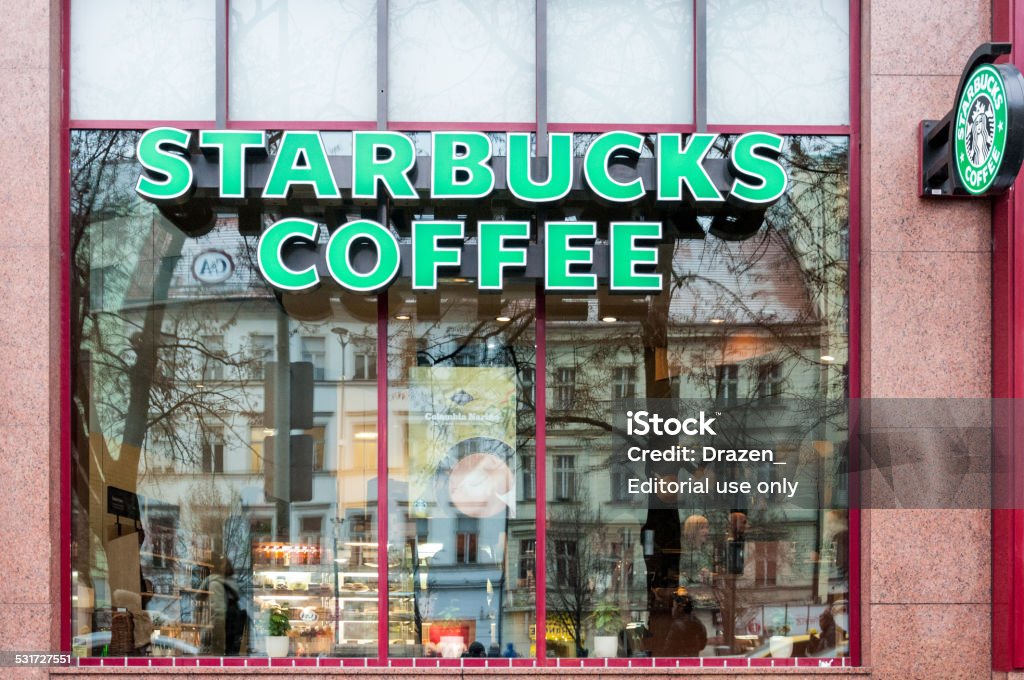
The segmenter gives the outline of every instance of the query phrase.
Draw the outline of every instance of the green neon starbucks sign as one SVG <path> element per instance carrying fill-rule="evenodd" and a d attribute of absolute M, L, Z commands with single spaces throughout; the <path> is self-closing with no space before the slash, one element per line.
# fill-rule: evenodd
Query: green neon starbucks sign
<path fill-rule="evenodd" d="M 722 217 L 710 233 L 732 241 L 750 237 L 760 228 L 764 210 L 785 195 L 789 180 L 781 160 L 784 138 L 764 131 L 739 135 L 724 149 L 714 133 L 641 135 L 621 130 L 595 136 L 583 150 L 572 133 L 551 133 L 546 157 L 535 158 L 530 133 L 510 132 L 504 135 L 504 156 L 495 156 L 493 136 L 477 132 L 432 132 L 430 157 L 418 157 L 411 137 L 395 131 L 353 131 L 351 155 L 329 156 L 320 133 L 313 131 L 283 131 L 273 154 L 269 153 L 267 132 L 246 130 L 202 130 L 197 133 L 164 126 L 146 131 L 137 144 L 137 157 L 142 167 L 135 189 L 140 196 L 165 208 L 204 201 L 212 205 L 298 203 L 377 205 L 380 200 L 408 206 L 445 203 L 472 204 L 502 191 L 519 205 L 554 205 L 573 194 L 609 204 L 630 205 L 646 198 L 657 205 Z M 350 221 L 328 232 L 325 226 L 304 218 L 286 217 L 264 229 L 257 245 L 257 265 L 263 277 L 280 291 L 297 292 L 316 288 L 327 276 L 346 290 L 363 293 L 384 290 L 400 275 L 408 275 L 415 290 L 435 290 L 442 271 L 469 267 L 481 291 L 502 291 L 506 280 L 531 268 L 541 273 L 548 291 L 597 291 L 596 250 L 601 250 L 602 275 L 612 291 L 648 293 L 663 290 L 663 275 L 656 273 L 664 224 L 654 220 L 622 220 L 609 223 L 598 247 L 598 223 L 585 220 L 551 220 L 534 225 L 523 220 L 481 219 L 468 226 L 464 220 L 412 220 L 408 244 L 388 227 L 368 218 Z M 289 257 L 299 250 L 305 257 Z"/>

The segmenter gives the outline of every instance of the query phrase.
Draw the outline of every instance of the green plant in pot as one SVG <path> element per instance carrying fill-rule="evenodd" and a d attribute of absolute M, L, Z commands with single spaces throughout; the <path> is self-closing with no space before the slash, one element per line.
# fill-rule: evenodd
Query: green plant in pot
<path fill-rule="evenodd" d="M 270 608 L 268 624 L 268 636 L 266 640 L 267 657 L 286 657 L 289 652 L 289 641 L 288 632 L 291 628 L 287 609 L 276 604 Z"/>
<path fill-rule="evenodd" d="M 594 657 L 616 657 L 618 653 L 619 632 L 622 628 L 622 620 L 620 608 L 611 602 L 601 602 L 595 608 L 593 615 L 593 621 L 595 634 L 594 643 Z"/>

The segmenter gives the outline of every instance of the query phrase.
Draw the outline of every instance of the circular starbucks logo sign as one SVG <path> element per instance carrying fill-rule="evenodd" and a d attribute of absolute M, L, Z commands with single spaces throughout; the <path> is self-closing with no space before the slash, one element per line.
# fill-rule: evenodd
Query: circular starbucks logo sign
<path fill-rule="evenodd" d="M 955 129 L 955 161 L 958 173 L 966 190 L 973 194 L 980 194 L 989 189 L 996 180 L 1005 153 L 1008 120 L 1005 84 L 1002 76 L 996 68 L 990 65 L 985 65 L 976 69 L 967 80 L 957 107 Z"/>

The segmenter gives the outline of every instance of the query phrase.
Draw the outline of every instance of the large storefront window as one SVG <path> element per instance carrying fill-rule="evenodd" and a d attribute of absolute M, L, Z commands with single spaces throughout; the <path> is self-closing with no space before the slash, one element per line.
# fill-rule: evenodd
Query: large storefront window
<path fill-rule="evenodd" d="M 792 185 L 788 197 L 767 212 L 764 227 L 749 239 L 733 242 L 705 235 L 700 218 L 677 222 L 678 238 L 665 246 L 664 271 L 671 283 L 657 296 L 547 296 L 547 457 L 550 473 L 547 509 L 548 653 L 557 656 L 630 656 L 761 655 L 772 635 L 791 638 L 798 655 L 844 655 L 847 651 L 849 582 L 846 546 L 849 539 L 845 487 L 847 316 L 848 147 L 846 138 L 789 137 L 785 148 Z M 667 399 L 748 423 L 741 441 L 758 441 L 775 452 L 777 466 L 756 469 L 765 482 L 804 480 L 804 493 L 725 503 L 698 490 L 674 496 L 630 490 L 631 479 L 726 483 L 726 466 L 673 461 L 634 465 L 622 453 L 618 416 L 642 400 Z M 614 218 L 611 208 L 578 207 L 600 224 Z M 633 217 L 649 217 L 655 205 L 631 208 Z M 681 437 L 670 443 L 695 443 L 699 437 Z"/>
<path fill-rule="evenodd" d="M 134 195 L 136 132 L 91 131 L 74 135 L 72 166 L 73 295 L 72 352 L 74 357 L 73 522 L 73 625 L 75 650 L 82 655 L 246 654 L 266 646 L 273 612 L 288 623 L 292 653 L 373 656 L 377 650 L 378 538 L 376 529 L 377 417 L 377 298 L 353 295 L 281 297 L 259 280 L 252 259 L 261 217 L 247 225 L 245 212 L 199 215 L 173 222 Z"/>
<path fill-rule="evenodd" d="M 393 618 L 388 640 L 393 656 L 424 656 L 521 654 L 530 655 L 529 630 L 536 624 L 536 584 L 533 577 L 536 505 L 530 493 L 519 490 L 535 453 L 534 408 L 532 378 L 535 368 L 534 287 L 518 286 L 494 296 L 478 295 L 471 280 L 446 281 L 437 293 L 415 292 L 399 284 L 389 294 L 388 422 L 391 505 L 396 511 L 389 527 L 391 610 L 405 613 L 409 623 Z"/>
<path fill-rule="evenodd" d="M 840 657 L 848 654 L 849 550 L 846 437 L 848 238 L 848 141 L 842 137 L 788 136 L 782 153 L 791 188 L 743 240 L 728 240 L 718 218 L 667 208 L 650 196 L 626 208 L 599 204 L 581 192 L 543 211 L 543 220 L 595 221 L 601 246 L 611 220 L 659 220 L 667 226 L 661 269 L 668 284 L 662 294 L 545 294 L 528 272 L 497 293 L 480 292 L 472 276 L 441 278 L 437 290 L 415 290 L 401 278 L 382 298 L 324 287 L 304 295 L 274 292 L 258 274 L 253 249 L 263 226 L 289 213 L 289 205 L 158 211 L 135 195 L 137 132 L 83 131 L 73 136 L 72 173 L 74 407 L 72 621 L 79 655 L 268 655 L 278 638 L 292 656 L 394 657 L 536 656 L 541 641 L 548 657 L 748 656 L 782 653 Z M 644 476 L 680 481 L 728 481 L 723 467 L 662 462 L 638 467 L 621 455 L 619 419 L 629 404 L 655 399 L 703 405 L 721 418 L 758 415 L 750 432 L 779 458 L 762 482 L 801 481 L 801 493 L 725 504 L 695 494 L 638 493 L 631 485 Z M 412 221 L 474 220 L 464 208 L 426 202 L 423 207 L 388 206 L 386 220 L 407 245 Z M 368 208 L 345 203 L 302 213 L 329 226 L 366 217 Z M 489 211 L 535 225 L 540 216 L 498 191 Z M 330 153 L 351 149 L 350 134 L 324 134 Z M 537 437 L 538 396 L 544 396 L 544 444 Z M 712 154 L 725 157 L 736 138 L 722 136 Z M 828 414 L 806 428 L 806 413 Z M 580 134 L 579 151 L 594 138 Z"/>

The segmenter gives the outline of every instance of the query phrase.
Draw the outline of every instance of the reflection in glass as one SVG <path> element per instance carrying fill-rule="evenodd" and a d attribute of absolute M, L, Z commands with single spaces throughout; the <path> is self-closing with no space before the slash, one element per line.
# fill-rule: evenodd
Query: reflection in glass
<path fill-rule="evenodd" d="M 398 121 L 531 122 L 535 119 L 535 2 L 529 0 L 389 0 L 389 119 Z"/>
<path fill-rule="evenodd" d="M 215 4 L 204 0 L 74 0 L 70 5 L 71 16 L 70 55 L 71 62 L 70 117 L 81 120 L 171 120 L 206 121 L 215 119 Z"/>
<path fill-rule="evenodd" d="M 247 121 L 367 121 L 376 119 L 376 67 L 377 11 L 376 0 L 322 0 L 295 2 L 252 0 L 233 0 L 230 5 L 229 102 L 231 119 Z"/>
<path fill-rule="evenodd" d="M 799 0 L 707 0 L 708 89 L 707 122 L 713 124 L 809 125 L 843 125 L 850 123 L 849 104 L 850 35 L 848 0 L 824 0 L 810 4 Z"/>
<path fill-rule="evenodd" d="M 834 614 L 845 610 L 849 595 L 845 482 L 838 476 L 845 467 L 847 331 L 845 297 L 848 286 L 848 147 L 846 138 L 791 137 L 783 151 L 792 186 L 782 201 L 768 210 L 763 228 L 747 241 L 729 242 L 704 234 L 710 220 L 696 217 L 699 229 L 679 229 L 684 236 L 663 246 L 666 292 L 653 296 L 547 296 L 547 398 L 548 524 L 547 647 L 549 656 L 683 656 L 766 655 L 772 636 L 787 638 L 796 655 L 844 656 L 849 626 Z M 664 399 L 690 414 L 699 408 L 720 413 L 719 422 L 747 422 L 743 436 L 770 443 L 787 467 L 771 468 L 758 481 L 800 480 L 803 490 L 791 498 L 771 498 L 755 504 L 718 505 L 695 493 L 677 496 L 629 492 L 629 478 L 679 480 L 728 479 L 730 467 L 669 462 L 630 464 L 612 424 L 634 398 Z M 590 213 L 599 224 L 612 218 L 598 209 Z M 818 412 L 825 415 L 812 428 L 802 425 Z M 726 153 L 729 138 L 716 153 Z"/>
<path fill-rule="evenodd" d="M 376 299 L 357 296 L 280 298 L 262 282 L 253 261 L 257 234 L 248 232 L 233 213 L 209 216 L 209 221 L 175 225 L 133 192 L 138 166 L 134 157 L 135 131 L 85 131 L 72 135 L 72 272 L 71 355 L 74 359 L 72 438 L 72 574 L 74 647 L 78 655 L 230 655 L 265 654 L 270 610 L 278 607 L 289 624 L 284 646 L 292 655 L 374 655 L 377 647 L 376 410 L 376 330 Z M 128 609 L 135 623 L 131 635 L 118 608 Z"/>
<path fill-rule="evenodd" d="M 389 525 L 390 649 L 393 656 L 499 656 L 510 648 L 525 657 L 531 653 L 530 629 L 536 623 L 534 490 L 517 488 L 531 482 L 534 445 L 533 396 L 526 381 L 535 365 L 533 286 L 509 287 L 498 297 L 478 296 L 472 282 L 463 280 L 445 282 L 437 293 L 415 293 L 399 283 L 389 293 L 389 315 L 394 321 L 389 336 L 389 505 L 393 510 Z"/>
<path fill-rule="evenodd" d="M 239 219 L 233 209 L 172 221 L 134 194 L 136 132 L 84 131 L 71 135 L 72 575 L 74 645 L 77 654 L 267 654 L 267 637 L 282 637 L 290 655 L 376 656 L 381 617 L 386 614 L 389 656 L 536 655 L 537 588 L 546 588 L 546 645 L 550 656 L 709 656 L 779 654 L 846 655 L 849 632 L 849 535 L 845 471 L 849 184 L 847 138 L 788 137 L 783 152 L 792 185 L 752 238 L 731 242 L 713 236 L 715 220 L 647 197 L 631 206 L 603 205 L 582 194 L 535 212 L 498 193 L 488 205 L 389 206 L 389 220 L 404 242 L 412 219 L 465 219 L 471 240 L 478 219 L 552 220 L 594 220 L 604 240 L 612 220 L 660 220 L 670 236 L 662 246 L 666 291 L 660 295 L 547 295 L 545 374 L 536 374 L 536 282 L 517 278 L 502 294 L 479 294 L 470 278 L 443 278 L 438 291 L 413 291 L 401 280 L 387 293 L 387 357 L 378 357 L 378 298 L 327 290 L 283 297 L 266 288 L 252 262 L 259 228 L 280 217 L 269 205 L 258 219 Z M 687 496 L 654 499 L 629 490 L 638 468 L 614 457 L 614 416 L 628 400 L 655 398 L 703 403 L 727 417 L 771 413 L 770 425 L 753 425 L 802 484 L 801 492 L 786 500 L 721 506 Z M 378 536 L 378 385 L 387 377 L 387 537 Z M 725 478 L 721 468 L 673 464 L 640 469 L 678 481 Z M 546 387 L 547 450 L 537 450 L 535 405 L 541 376 Z M 334 224 L 363 214 L 345 202 L 321 216 Z M 537 495 L 547 502 L 547 543 L 537 544 Z M 381 538 L 388 545 L 386 609 L 378 580 Z M 810 430 L 793 427 L 790 412 L 824 415 Z M 272 609 L 291 627 L 283 635 L 270 635 Z M 546 552 L 546 582 L 538 583 L 538 560 Z M 723 137 L 713 155 L 725 156 L 733 139 Z"/>
<path fill-rule="evenodd" d="M 587 0 L 552 0 L 548 5 L 548 120 L 555 123 L 677 124 L 693 122 L 693 4 L 686 0 L 663 1 L 649 0 L 624 7 L 616 2 Z"/>

